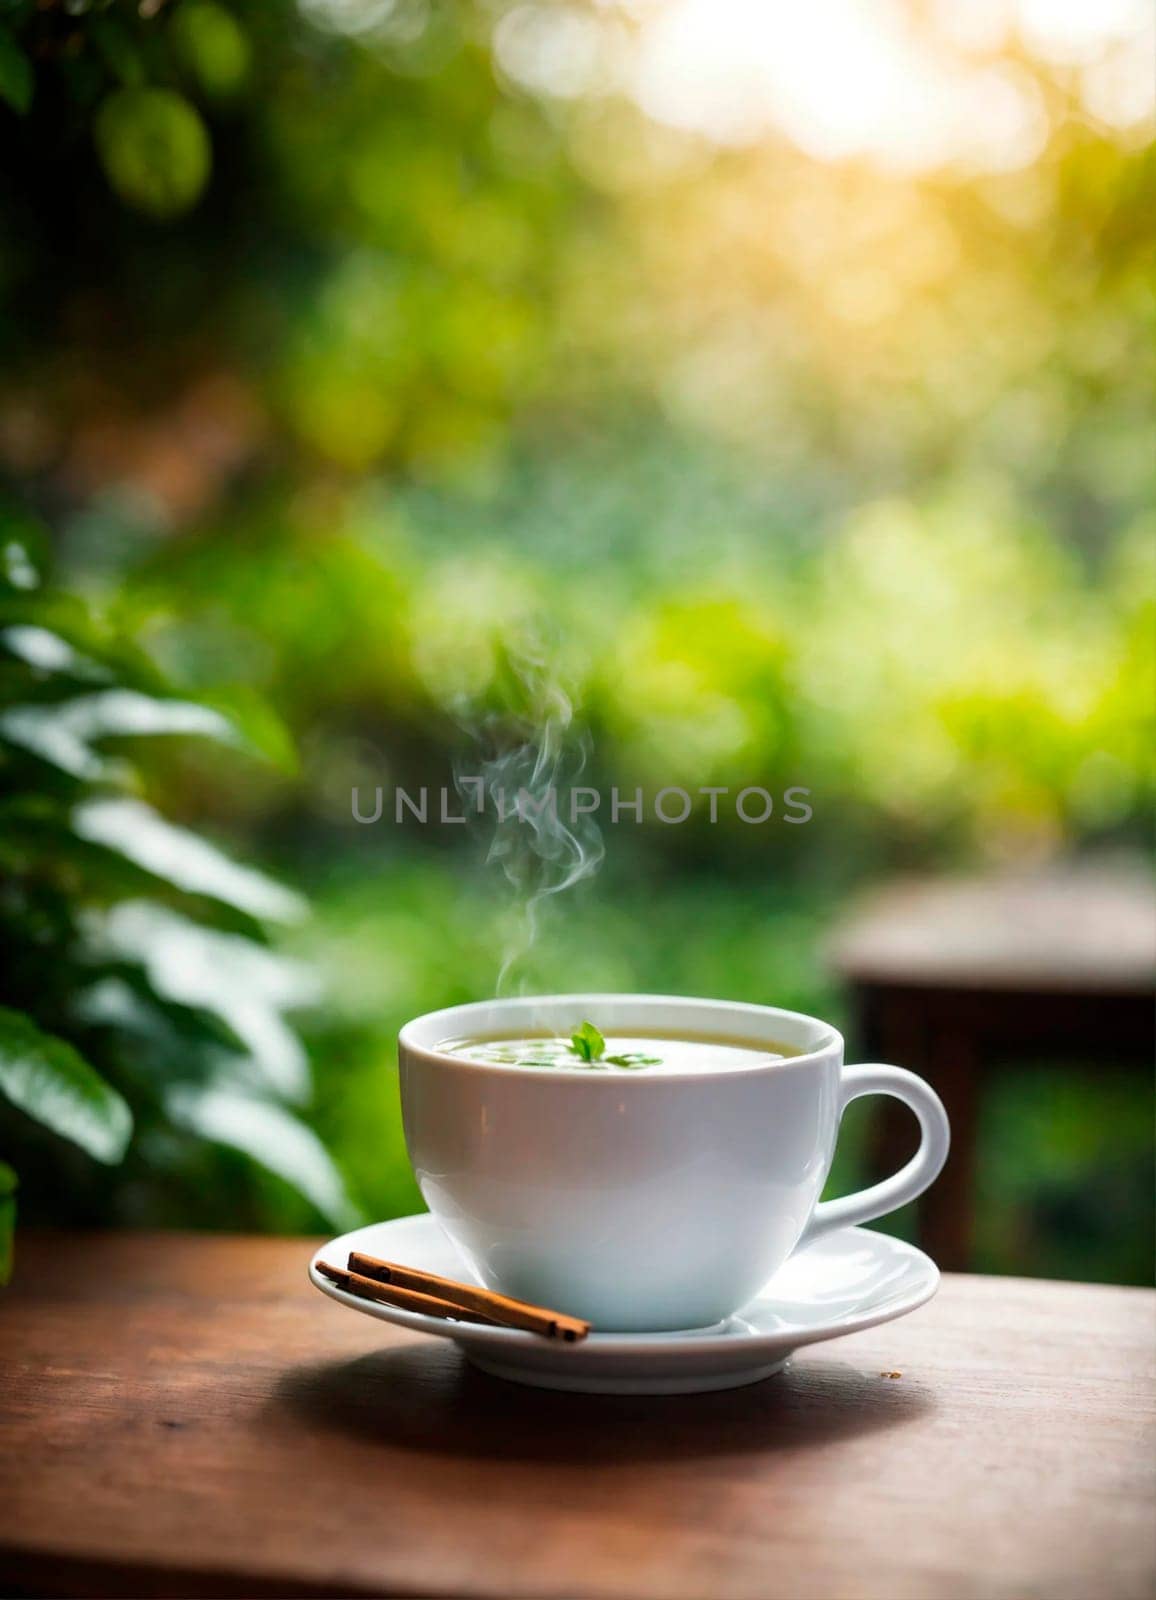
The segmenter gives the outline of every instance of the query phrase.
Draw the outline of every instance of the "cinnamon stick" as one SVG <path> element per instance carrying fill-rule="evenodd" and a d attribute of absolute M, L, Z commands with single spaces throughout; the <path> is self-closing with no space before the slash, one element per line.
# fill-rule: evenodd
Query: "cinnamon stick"
<path fill-rule="evenodd" d="M 341 1269 L 323 1261 L 317 1261 L 315 1265 L 318 1272 L 346 1292 L 400 1308 L 442 1318 L 451 1318 L 458 1321 L 495 1326 L 494 1319 L 474 1312 L 439 1297 L 388 1284 L 352 1271 Z"/>
<path fill-rule="evenodd" d="M 584 1320 L 509 1297 L 494 1291 L 370 1256 L 353 1250 L 348 1257 L 349 1270 L 365 1279 L 397 1289 L 438 1298 L 442 1301 L 480 1315 L 488 1321 L 571 1342 L 584 1339 L 590 1331 L 590 1323 Z"/>

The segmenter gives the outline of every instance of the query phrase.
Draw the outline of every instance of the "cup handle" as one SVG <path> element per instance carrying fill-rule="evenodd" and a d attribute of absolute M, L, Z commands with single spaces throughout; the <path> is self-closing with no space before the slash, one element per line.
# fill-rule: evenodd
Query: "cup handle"
<path fill-rule="evenodd" d="M 938 1176 L 946 1160 L 950 1143 L 950 1125 L 940 1097 L 923 1079 L 904 1069 L 880 1063 L 846 1066 L 841 1077 L 839 1117 L 851 1101 L 870 1094 L 885 1094 L 900 1100 L 913 1111 L 920 1125 L 921 1143 L 915 1155 L 894 1175 L 858 1192 L 817 1205 L 796 1247 L 803 1248 L 825 1232 L 875 1219 L 893 1211 L 922 1194 Z"/>

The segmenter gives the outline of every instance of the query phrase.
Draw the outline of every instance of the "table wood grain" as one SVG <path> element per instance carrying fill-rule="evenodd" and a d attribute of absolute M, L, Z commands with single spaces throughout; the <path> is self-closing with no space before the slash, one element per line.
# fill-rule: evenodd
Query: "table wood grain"
<path fill-rule="evenodd" d="M 305 1280 L 310 1241 L 130 1234 L 22 1238 L 17 1281 L 0 1300 L 0 1572 L 6 1592 L 59 1595 L 387 1595 L 612 1600 L 1033 1600 L 1150 1600 L 1156 1578 L 1154 1409 L 1156 1294 L 1139 1290 L 963 1276 L 946 1279 L 938 1299 L 905 1320 L 800 1353 L 785 1374 L 731 1393 L 644 1399 L 556 1394 L 503 1383 L 473 1371 L 448 1344 L 392 1329 L 322 1299 Z"/>

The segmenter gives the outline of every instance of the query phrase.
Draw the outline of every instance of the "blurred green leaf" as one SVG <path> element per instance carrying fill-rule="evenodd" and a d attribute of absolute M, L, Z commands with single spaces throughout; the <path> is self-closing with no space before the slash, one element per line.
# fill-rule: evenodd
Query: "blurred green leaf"
<path fill-rule="evenodd" d="M 175 13 L 170 28 L 170 35 L 177 57 L 203 91 L 211 97 L 225 99 L 236 95 L 244 86 L 249 73 L 251 52 L 247 36 L 234 16 L 214 0 L 186 0 Z"/>
<path fill-rule="evenodd" d="M 244 745 L 283 775 L 293 775 L 299 770 L 297 751 L 291 732 L 269 703 L 252 689 L 244 684 L 204 693 L 198 703 L 220 713 L 232 731 L 232 742 Z"/>
<path fill-rule="evenodd" d="M 60 674 L 87 681 L 106 681 L 112 676 L 109 668 L 76 650 L 70 643 L 49 629 L 36 624 L 16 624 L 0 630 L 0 644 L 7 652 L 45 674 Z"/>
<path fill-rule="evenodd" d="M 78 836 L 73 825 L 71 809 L 67 799 L 42 792 L 5 794 L 0 800 L 0 861 L 13 872 L 38 867 L 46 870 L 53 865 L 72 871 L 82 871 L 86 865 L 108 858 L 116 871 L 118 882 L 147 882 L 147 876 L 121 855 L 89 843 Z"/>
<path fill-rule="evenodd" d="M 170 735 L 195 735 L 237 745 L 237 733 L 227 719 L 208 707 L 190 702 L 162 700 L 129 689 L 110 689 L 48 706 L 16 706 L 0 714 L 0 738 L 19 745 L 74 776 L 95 781 L 106 774 L 107 763 L 91 749 L 93 742 L 107 738 Z"/>
<path fill-rule="evenodd" d="M 115 682 L 119 687 L 153 694 L 159 699 L 174 699 L 169 681 L 135 640 L 78 596 L 44 581 L 46 553 L 27 537 L 11 540 L 6 550 L 17 555 L 20 584 L 3 583 L 3 550 L 0 555 L 0 641 L 9 657 L 22 660 L 46 673 L 59 673 L 63 680 L 75 675 L 89 681 Z M 44 639 L 44 634 L 54 636 L 54 641 Z M 70 661 L 64 652 L 74 652 Z"/>
<path fill-rule="evenodd" d="M 350 1227 L 358 1217 L 335 1165 L 315 1134 L 282 1107 L 227 1087 L 212 1087 L 202 1090 L 183 1088 L 170 1093 L 166 1102 L 172 1119 L 200 1137 L 234 1148 L 277 1175 L 303 1194 L 329 1222 L 338 1227 Z"/>
<path fill-rule="evenodd" d="M 120 1061 L 139 1078 L 154 1086 L 182 1081 L 204 1082 L 221 1064 L 238 1059 L 238 1041 L 217 1015 L 160 996 L 152 990 L 146 973 L 128 963 L 97 962 L 76 974 L 77 987 L 70 1001 L 70 1017 L 85 1028 L 89 1038 L 93 1029 L 102 1029 L 114 1039 Z M 141 1049 L 127 1050 L 130 1041 Z"/>
<path fill-rule="evenodd" d="M 0 596 L 6 591 L 24 596 L 40 585 L 40 558 L 43 553 L 44 536 L 40 529 L 32 530 L 5 513 L 0 519 Z"/>
<path fill-rule="evenodd" d="M 24 1014 L 0 1007 L 0 1090 L 12 1104 L 62 1137 L 72 1141 L 100 1163 L 115 1164 L 122 1159 L 132 1133 L 133 1119 L 127 1103 L 67 1042 L 40 1031 Z"/>
<path fill-rule="evenodd" d="M 0 23 L 0 97 L 19 114 L 24 115 L 30 108 L 34 91 L 34 76 L 31 64 L 24 52 L 7 27 Z"/>
<path fill-rule="evenodd" d="M 205 928 L 171 910 L 138 900 L 121 902 L 91 929 L 94 949 L 142 965 L 152 991 L 162 999 L 219 1016 L 272 1091 L 295 1101 L 303 1100 L 311 1086 L 307 1059 L 297 1034 L 283 1021 L 283 1011 L 316 999 L 317 984 L 309 970 L 242 937 Z"/>
<path fill-rule="evenodd" d="M 76 835 L 118 853 L 155 876 L 190 894 L 203 895 L 234 907 L 254 917 L 278 921 L 296 921 L 305 914 L 305 904 L 298 895 L 255 870 L 236 863 L 191 831 L 168 822 L 143 801 L 111 798 L 85 801 L 71 814 Z"/>
<path fill-rule="evenodd" d="M 0 714 L 0 740 L 25 750 L 76 778 L 96 780 L 106 773 L 106 762 L 69 728 L 67 718 L 58 717 L 52 707 L 17 706 Z"/>
<path fill-rule="evenodd" d="M 112 186 L 126 203 L 161 220 L 186 213 L 198 200 L 210 175 L 211 157 L 209 138 L 199 114 L 182 96 L 170 90 L 154 88 L 122 89 L 106 99 L 98 112 L 94 129 L 98 155 Z"/>

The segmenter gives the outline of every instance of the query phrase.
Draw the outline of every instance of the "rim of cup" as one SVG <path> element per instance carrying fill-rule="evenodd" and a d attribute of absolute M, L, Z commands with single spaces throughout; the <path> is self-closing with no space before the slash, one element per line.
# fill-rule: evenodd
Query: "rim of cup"
<path fill-rule="evenodd" d="M 582 992 L 496 998 L 472 1001 L 421 1014 L 407 1022 L 399 1032 L 399 1045 L 413 1055 L 443 1066 L 484 1072 L 609 1085 L 621 1088 L 625 1083 L 674 1085 L 680 1082 L 806 1068 L 844 1048 L 843 1036 L 833 1025 L 813 1015 L 784 1008 L 734 1000 L 681 995 L 621 991 L 615 992 Z M 725 1042 L 759 1047 L 760 1039 L 756 1032 L 748 1040 L 740 1034 L 727 1034 L 724 1018 L 786 1023 L 789 1033 L 816 1035 L 806 1044 L 768 1029 L 764 1043 L 786 1045 L 799 1052 L 758 1063 L 665 1073 L 577 1071 L 571 1065 L 523 1067 L 517 1063 L 482 1061 L 441 1049 L 438 1045 L 458 1037 L 467 1037 L 486 1018 L 509 1013 L 512 1022 L 533 1017 L 536 1010 L 570 1009 L 574 1027 L 587 1016 L 599 1025 L 595 1013 L 621 1012 L 624 1006 L 636 1005 L 642 1010 L 678 1007 L 716 1016 Z M 607 1025 L 615 1032 L 638 1026 L 641 1037 L 647 1034 L 645 1016 L 635 1022 Z M 680 1038 L 679 1029 L 660 1029 L 652 1037 Z M 493 1036 L 492 1020 L 480 1029 L 484 1036 Z"/>

